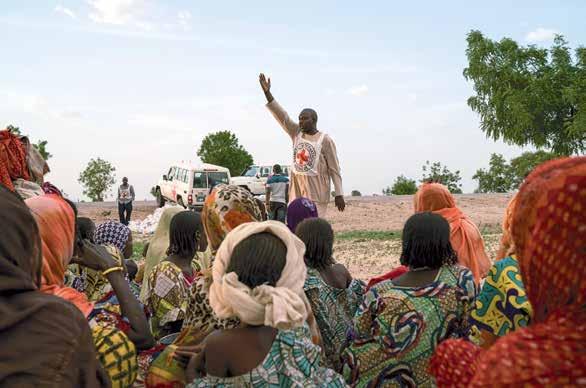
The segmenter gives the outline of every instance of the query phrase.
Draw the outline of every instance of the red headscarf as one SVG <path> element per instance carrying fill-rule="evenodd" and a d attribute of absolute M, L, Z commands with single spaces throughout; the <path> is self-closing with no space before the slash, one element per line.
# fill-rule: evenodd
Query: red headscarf
<path fill-rule="evenodd" d="M 17 137 L 7 129 L 0 131 L 0 184 L 4 185 L 12 191 L 14 191 L 12 180 L 22 178 L 26 180 L 30 180 L 26 160 L 26 151 L 23 145 Z"/>
<path fill-rule="evenodd" d="M 491 265 L 491 263 L 485 251 L 484 244 L 480 232 L 474 223 L 470 220 L 464 214 L 456 205 L 454 197 L 444 185 L 437 183 L 425 183 L 419 189 L 414 198 L 414 208 L 415 212 L 431 211 L 442 216 L 449 222 L 451 231 L 450 238 L 451 243 L 458 256 L 460 264 L 470 269 L 474 276 L 476 284 L 479 284 L 481 278 L 485 277 Z"/>
<path fill-rule="evenodd" d="M 39 228 L 42 244 L 42 253 L 43 257 L 41 291 L 48 294 L 53 294 L 71 302 L 87 317 L 93 308 L 93 304 L 88 301 L 85 295 L 69 287 L 64 287 L 64 278 L 65 270 L 73 255 L 75 232 L 75 216 L 72 208 L 59 195 L 49 194 L 28 199 L 24 201 L 31 210 Z"/>
<path fill-rule="evenodd" d="M 431 372 L 436 376 L 438 386 L 574 386 L 579 381 L 586 381 L 586 266 L 584 261 L 586 254 L 586 156 L 554 160 L 540 165 L 528 177 L 518 193 L 513 215 L 512 234 L 527 295 L 534 309 L 533 323 L 528 327 L 509 334 L 498 340 L 491 348 L 483 352 L 470 343 L 461 340 L 444 342 L 438 347 L 430 365 Z"/>

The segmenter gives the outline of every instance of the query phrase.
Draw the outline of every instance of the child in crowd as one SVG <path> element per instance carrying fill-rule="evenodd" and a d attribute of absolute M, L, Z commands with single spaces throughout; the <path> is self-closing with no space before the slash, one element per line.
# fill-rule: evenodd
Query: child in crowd
<path fill-rule="evenodd" d="M 335 262 L 332 256 L 334 239 L 334 233 L 330 224 L 325 220 L 318 218 L 310 218 L 298 225 L 296 234 L 306 245 L 305 260 L 308 270 L 304 288 L 306 295 L 309 300 L 320 330 L 329 367 L 339 370 L 341 366 L 340 359 L 340 354 L 345 345 L 347 332 L 352 326 L 352 320 L 358 307 L 362 303 L 365 287 L 363 282 L 352 277 L 344 265 Z"/>
<path fill-rule="evenodd" d="M 242 323 L 238 328 L 216 331 L 207 338 L 204 348 L 188 365 L 187 374 L 190 387 L 231 386 L 263 387 L 268 386 L 304 386 L 345 387 L 342 377 L 332 370 L 320 366 L 321 349 L 312 343 L 305 321 L 309 312 L 303 299 L 303 285 L 306 269 L 303 260 L 303 244 L 281 223 L 274 221 L 260 223 L 246 223 L 235 229 L 227 236 L 219 250 L 213 266 L 213 281 L 210 291 L 210 304 L 219 318 L 238 317 Z"/>

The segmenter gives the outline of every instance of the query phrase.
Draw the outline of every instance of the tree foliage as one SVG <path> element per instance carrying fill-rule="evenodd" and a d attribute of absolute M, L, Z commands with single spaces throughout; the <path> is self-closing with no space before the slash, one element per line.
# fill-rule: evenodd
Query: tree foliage
<path fill-rule="evenodd" d="M 504 193 L 510 191 L 511 187 L 511 169 L 504 157 L 500 154 L 491 154 L 488 170 L 482 169 L 477 170 L 472 179 L 478 180 L 478 187 L 475 192 L 484 193 Z"/>
<path fill-rule="evenodd" d="M 480 31 L 471 31 L 467 37 L 468 46 L 466 52 L 469 64 L 464 71 L 464 78 L 473 82 L 476 95 L 468 98 L 468 106 L 480 115 L 482 131 L 495 140 L 501 139 L 510 144 L 523 145 L 532 145 L 540 149 L 546 149 L 561 154 L 572 154 L 586 151 L 586 66 L 586 48 L 582 47 L 575 50 L 574 60 L 571 51 L 563 37 L 558 35 L 550 49 L 543 49 L 532 45 L 524 47 L 507 38 L 497 42 L 484 37 Z"/>
<path fill-rule="evenodd" d="M 422 182 L 429 182 L 440 183 L 446 186 L 451 193 L 459 194 L 462 193 L 460 171 L 451 172 L 446 166 L 444 166 L 439 162 L 430 163 L 430 161 L 426 161 L 426 165 L 422 166 L 423 173 Z"/>
<path fill-rule="evenodd" d="M 353 197 L 361 197 L 362 195 L 360 191 L 356 190 L 352 190 L 351 195 Z"/>
<path fill-rule="evenodd" d="M 253 159 L 250 153 L 246 151 L 242 145 L 240 145 L 236 135 L 229 131 L 219 131 L 208 135 L 204 138 L 197 154 L 204 163 L 209 163 L 219 165 L 228 168 L 232 176 L 237 176 L 249 166 L 253 164 Z"/>
<path fill-rule="evenodd" d="M 417 193 L 417 186 L 416 181 L 408 178 L 403 175 L 399 175 L 395 180 L 391 189 L 387 188 L 388 192 L 383 191 L 383 194 L 390 195 L 390 194 L 397 195 L 411 195 Z"/>
<path fill-rule="evenodd" d="M 475 192 L 484 193 L 489 193 L 496 192 L 500 193 L 507 192 L 517 189 L 529 173 L 538 165 L 548 160 L 558 157 L 556 154 L 543 151 L 526 152 L 508 162 L 499 154 L 492 154 L 491 157 L 488 170 L 483 169 L 479 169 L 473 177 L 473 179 L 478 180 L 478 187 Z"/>
<path fill-rule="evenodd" d="M 78 180 L 84 188 L 83 194 L 90 198 L 94 202 L 100 202 L 104 200 L 105 195 L 113 184 L 115 183 L 115 169 L 109 162 L 99 158 L 95 159 L 91 159 L 84 171 L 80 175 Z"/>

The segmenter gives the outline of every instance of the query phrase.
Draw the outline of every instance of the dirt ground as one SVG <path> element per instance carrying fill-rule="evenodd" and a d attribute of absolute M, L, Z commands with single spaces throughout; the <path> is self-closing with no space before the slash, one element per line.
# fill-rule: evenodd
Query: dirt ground
<path fill-rule="evenodd" d="M 340 213 L 331 204 L 326 218 L 331 222 L 336 233 L 358 231 L 397 231 L 402 229 L 403 224 L 413 211 L 413 196 L 396 196 L 390 197 L 376 196 L 373 197 L 348 198 L 346 212 Z M 399 239 L 379 240 L 364 238 L 346 239 L 336 241 L 334 251 L 336 260 L 344 264 L 355 277 L 366 280 L 372 277 L 386 272 L 398 265 L 401 244 Z M 482 232 L 489 257 L 494 258 L 500 240 L 502 216 L 512 194 L 467 194 L 456 196 L 457 203 L 464 213 L 474 221 Z M 78 203 L 80 216 L 90 217 L 98 223 L 118 217 L 116 203 Z M 132 219 L 144 219 L 156 209 L 155 202 L 136 201 L 134 205 Z M 136 240 L 147 240 L 148 236 L 136 235 Z"/>

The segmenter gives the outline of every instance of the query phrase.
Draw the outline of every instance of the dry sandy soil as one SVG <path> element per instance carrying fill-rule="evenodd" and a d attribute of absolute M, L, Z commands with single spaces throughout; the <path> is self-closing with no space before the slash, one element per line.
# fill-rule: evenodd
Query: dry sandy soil
<path fill-rule="evenodd" d="M 345 264 L 354 276 L 365 280 L 388 271 L 398 265 L 398 259 L 400 252 L 400 242 L 397 238 L 375 239 L 364 237 L 348 238 L 348 233 L 358 231 L 401 231 L 404 222 L 413 213 L 412 196 L 397 196 L 389 197 L 378 196 L 374 197 L 348 198 L 345 213 L 337 212 L 331 203 L 327 217 L 336 232 L 347 236 L 335 242 L 335 254 L 336 260 Z M 494 258 L 500 238 L 502 217 L 511 194 L 466 194 L 456 196 L 458 205 L 478 226 L 484 236 L 489 257 Z M 80 216 L 89 216 L 98 223 L 110 219 L 117 219 L 117 208 L 115 203 L 79 203 Z M 155 210 L 155 202 L 134 202 L 133 219 L 142 219 Z M 137 240 L 146 240 L 149 236 L 136 236 Z"/>

